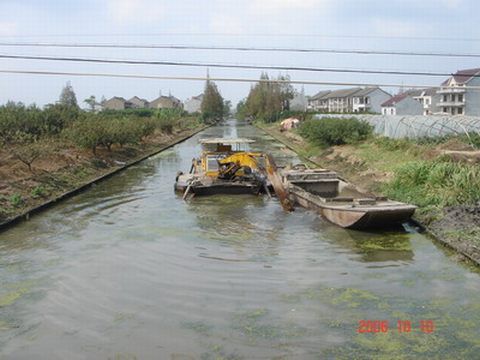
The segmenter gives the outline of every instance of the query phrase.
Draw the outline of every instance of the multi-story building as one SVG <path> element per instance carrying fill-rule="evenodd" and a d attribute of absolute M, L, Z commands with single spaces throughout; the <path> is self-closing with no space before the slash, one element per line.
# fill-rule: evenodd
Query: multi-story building
<path fill-rule="evenodd" d="M 413 98 L 408 92 L 404 92 L 396 95 L 385 102 L 381 105 L 382 109 L 382 115 L 423 115 L 423 105 L 418 101 Z"/>
<path fill-rule="evenodd" d="M 321 91 L 316 94 L 308 99 L 308 104 L 307 108 L 310 110 L 318 111 L 323 112 L 327 112 L 328 110 L 328 99 L 326 99 L 326 96 L 331 93 L 330 89 L 325 91 Z"/>
<path fill-rule="evenodd" d="M 461 70 L 445 81 L 437 92 L 439 96 L 439 101 L 436 103 L 438 112 L 453 115 L 467 115 L 476 116 L 480 115 L 480 90 L 469 88 L 470 87 L 476 87 L 480 86 L 480 68 L 472 69 Z"/>
<path fill-rule="evenodd" d="M 353 112 L 358 112 L 381 113 L 381 105 L 386 101 L 392 97 L 391 95 L 378 87 L 368 87 L 358 91 L 353 94 L 352 108 Z"/>
<path fill-rule="evenodd" d="M 437 94 L 438 88 L 431 88 L 411 90 L 407 92 L 416 100 L 421 103 L 424 109 L 423 115 L 429 115 L 433 114 L 437 112 L 437 103 L 441 97 Z"/>
<path fill-rule="evenodd" d="M 356 112 L 365 112 L 380 113 L 382 104 L 391 97 L 391 95 L 378 87 L 371 87 L 363 88 L 357 87 L 355 88 L 344 89 L 332 91 L 327 90 L 321 91 L 308 99 L 308 109 L 311 110 L 323 112 L 339 113 Z"/>
<path fill-rule="evenodd" d="M 356 86 L 356 88 L 345 89 L 333 91 L 324 97 L 328 102 L 328 112 L 335 113 L 344 113 L 353 112 L 353 95 L 363 89 Z"/>

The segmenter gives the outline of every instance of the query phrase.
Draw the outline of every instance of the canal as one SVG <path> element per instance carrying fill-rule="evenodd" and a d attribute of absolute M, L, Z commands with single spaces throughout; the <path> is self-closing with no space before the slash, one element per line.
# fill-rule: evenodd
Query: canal
<path fill-rule="evenodd" d="M 362 358 L 474 359 L 480 352 L 480 276 L 477 270 L 462 263 L 426 236 L 412 231 L 401 233 L 357 232 L 340 229 L 301 209 L 286 214 L 275 199 L 250 196 L 196 198 L 187 203 L 173 193 L 173 183 L 177 170 L 188 170 L 192 158 L 199 153 L 198 139 L 204 137 L 246 137 L 255 139 L 254 149 L 271 152 L 280 164 L 298 161 L 294 154 L 255 127 L 231 121 L 223 125 L 210 128 L 192 138 L 109 179 L 0 235 L 0 359 L 297 359 Z M 385 333 L 358 333 L 360 320 L 386 320 L 389 326 Z M 411 325 L 411 331 L 400 332 L 397 327 L 398 320 Z"/>

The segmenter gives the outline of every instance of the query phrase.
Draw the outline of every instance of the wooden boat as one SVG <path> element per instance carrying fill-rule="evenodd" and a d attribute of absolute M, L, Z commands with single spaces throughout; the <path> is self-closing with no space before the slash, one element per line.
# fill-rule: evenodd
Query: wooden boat
<path fill-rule="evenodd" d="M 303 207 L 317 212 L 329 221 L 344 228 L 358 229 L 373 228 L 388 228 L 408 221 L 414 213 L 416 206 L 390 200 L 384 197 L 371 196 L 360 192 L 351 185 L 339 178 L 335 172 L 321 169 L 296 169 L 283 171 L 283 180 L 287 185 L 291 201 Z"/>

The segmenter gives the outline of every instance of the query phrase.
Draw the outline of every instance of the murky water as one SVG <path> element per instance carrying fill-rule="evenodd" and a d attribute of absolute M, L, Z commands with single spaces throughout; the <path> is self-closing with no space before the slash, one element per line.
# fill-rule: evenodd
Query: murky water
<path fill-rule="evenodd" d="M 179 169 L 186 170 L 199 151 L 198 138 L 209 136 L 236 136 L 256 138 L 256 148 L 272 152 L 279 163 L 294 161 L 294 155 L 254 127 L 232 123 L 215 127 L 96 186 L 91 189 L 0 235 L 0 358 L 73 359 L 247 359 L 291 358 L 295 359 L 358 358 L 478 359 L 480 352 L 480 279 L 478 271 L 458 262 L 430 239 L 418 233 L 377 233 L 346 231 L 329 224 L 311 213 L 300 209 L 290 214 L 283 212 L 278 202 L 262 197 L 247 196 L 196 198 L 187 204 L 173 193 L 174 176 Z M 390 330 L 384 334 L 357 334 L 358 320 L 389 320 Z M 420 320 L 433 320 L 436 327 L 433 333 L 424 333 L 419 328 Z M 411 320 L 412 333 L 398 333 L 397 320 Z"/>

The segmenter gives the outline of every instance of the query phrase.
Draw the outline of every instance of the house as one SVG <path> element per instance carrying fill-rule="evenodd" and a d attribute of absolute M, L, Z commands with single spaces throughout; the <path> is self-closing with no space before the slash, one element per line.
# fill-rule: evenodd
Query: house
<path fill-rule="evenodd" d="M 415 100 L 419 102 L 423 106 L 424 110 L 423 115 L 431 115 L 436 112 L 437 107 L 436 104 L 439 100 L 439 96 L 437 93 L 438 88 L 431 87 L 433 88 L 420 89 L 414 90 L 408 90 L 407 93 Z"/>
<path fill-rule="evenodd" d="M 105 101 L 102 103 L 103 109 L 110 110 L 122 110 L 133 107 L 132 106 L 132 104 L 122 97 L 119 97 L 115 96 L 110 99 Z"/>
<path fill-rule="evenodd" d="M 420 102 L 414 99 L 408 92 L 404 92 L 396 95 L 385 102 L 381 105 L 382 111 L 381 110 L 382 115 L 423 115 L 424 111 L 423 106 Z"/>
<path fill-rule="evenodd" d="M 344 89 L 333 91 L 324 97 L 325 100 L 328 100 L 328 112 L 343 113 L 353 112 L 353 96 L 357 93 L 363 89 L 359 87 L 355 87 L 357 88 Z"/>
<path fill-rule="evenodd" d="M 128 100 L 128 101 L 131 105 L 132 108 L 142 109 L 150 107 L 149 106 L 149 102 L 145 99 L 140 98 L 137 96 L 135 96 Z"/>
<path fill-rule="evenodd" d="M 366 112 L 375 113 L 381 113 L 382 107 L 381 109 L 382 104 L 391 98 L 392 96 L 388 93 L 378 87 L 368 87 L 354 93 L 352 96 L 352 108 L 353 112 L 358 113 Z"/>
<path fill-rule="evenodd" d="M 150 102 L 149 107 L 153 109 L 182 109 L 183 105 L 181 101 L 173 96 L 169 95 L 171 96 L 160 96 L 156 99 Z"/>
<path fill-rule="evenodd" d="M 461 70 L 441 84 L 440 89 L 436 92 L 439 96 L 439 100 L 436 105 L 439 112 L 454 115 L 467 115 L 476 116 L 480 115 L 480 90 L 468 88 L 470 86 L 480 86 L 480 68 L 471 69 Z"/>
<path fill-rule="evenodd" d="M 326 91 L 321 91 L 316 94 L 308 99 L 308 103 L 307 108 L 310 110 L 323 112 L 327 112 L 328 110 L 328 101 L 325 97 L 332 91 L 328 90 L 324 90 Z"/>
<path fill-rule="evenodd" d="M 191 114 L 193 113 L 197 113 L 201 112 L 201 106 L 203 99 L 203 94 L 200 95 L 191 97 L 191 98 L 185 101 L 183 106 L 185 111 Z"/>

